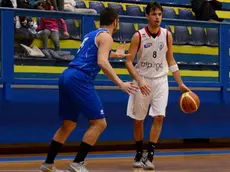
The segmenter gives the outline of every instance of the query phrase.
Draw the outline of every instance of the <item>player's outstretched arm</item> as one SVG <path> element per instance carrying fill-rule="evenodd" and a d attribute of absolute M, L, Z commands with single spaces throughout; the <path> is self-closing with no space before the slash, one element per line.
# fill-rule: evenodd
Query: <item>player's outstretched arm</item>
<path fill-rule="evenodd" d="M 115 84 L 119 86 L 120 89 L 128 93 L 132 93 L 137 91 L 135 90 L 139 89 L 130 82 L 124 83 L 117 75 L 110 64 L 108 60 L 109 53 L 112 47 L 113 41 L 112 37 L 107 33 L 102 33 L 98 35 L 96 39 L 98 47 L 98 60 L 97 62 L 101 69 L 108 78 L 112 80 Z"/>
<path fill-rule="evenodd" d="M 126 61 L 126 67 L 128 71 L 132 77 L 138 84 L 143 95 L 149 95 L 151 92 L 151 88 L 145 81 L 136 71 L 135 66 L 134 68 L 133 62 L 137 53 L 139 45 L 139 42 L 140 40 L 138 32 L 137 32 L 133 35 L 128 52 L 129 56 L 127 56 Z"/>
<path fill-rule="evenodd" d="M 173 76 L 177 83 L 181 91 L 182 92 L 186 92 L 191 90 L 185 86 L 182 80 L 179 69 L 173 54 L 173 40 L 171 32 L 168 31 L 168 43 L 167 60 L 170 72 L 171 71 L 173 75 Z"/>
<path fill-rule="evenodd" d="M 110 58 L 124 58 L 130 56 L 130 54 L 121 53 L 113 52 L 113 50 L 110 54 Z"/>

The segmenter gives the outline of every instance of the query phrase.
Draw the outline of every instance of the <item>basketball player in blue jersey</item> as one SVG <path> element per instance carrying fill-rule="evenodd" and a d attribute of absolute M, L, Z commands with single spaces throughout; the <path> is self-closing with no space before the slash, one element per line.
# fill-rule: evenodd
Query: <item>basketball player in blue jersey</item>
<path fill-rule="evenodd" d="M 88 153 L 106 127 L 106 122 L 102 104 L 98 96 L 94 87 L 94 80 L 101 69 L 121 90 L 130 94 L 137 91 L 138 87 L 129 82 L 124 83 L 115 73 L 108 60 L 113 42 L 112 35 L 116 30 L 118 22 L 118 14 L 114 9 L 106 8 L 100 14 L 100 28 L 85 35 L 84 39 L 78 51 L 74 60 L 70 62 L 69 66 L 61 75 L 59 79 L 59 114 L 63 122 L 61 126 L 55 134 L 50 144 L 47 158 L 40 168 L 40 172 L 59 172 L 62 170 L 57 170 L 54 166 L 54 160 L 70 133 L 75 129 L 79 113 L 83 114 L 90 121 L 91 125 L 84 135 L 82 142 L 81 142 L 79 151 L 72 163 L 68 167 L 68 172 L 88 172 L 84 165 L 84 161 Z M 116 53 L 113 53 L 112 56 L 116 57 Z"/>

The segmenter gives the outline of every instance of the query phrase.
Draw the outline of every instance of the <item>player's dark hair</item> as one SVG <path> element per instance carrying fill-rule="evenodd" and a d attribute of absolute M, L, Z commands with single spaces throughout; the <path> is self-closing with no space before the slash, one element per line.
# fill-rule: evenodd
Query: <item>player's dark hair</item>
<path fill-rule="evenodd" d="M 103 26 L 108 26 L 112 24 L 118 17 L 118 14 L 116 10 L 112 8 L 108 8 L 109 7 L 105 8 L 105 9 L 101 11 L 100 16 L 100 24 L 101 26 L 105 25 Z"/>
<path fill-rule="evenodd" d="M 154 10 L 158 9 L 162 12 L 163 12 L 163 8 L 160 3 L 155 1 L 156 2 L 150 2 L 147 4 L 145 13 L 148 15 L 149 15 L 151 11 L 156 11 Z"/>

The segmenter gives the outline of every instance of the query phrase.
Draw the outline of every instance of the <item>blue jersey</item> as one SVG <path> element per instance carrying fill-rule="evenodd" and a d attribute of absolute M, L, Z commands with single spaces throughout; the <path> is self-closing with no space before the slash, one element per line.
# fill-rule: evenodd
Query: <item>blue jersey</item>
<path fill-rule="evenodd" d="M 87 34 L 86 34 L 80 47 L 75 57 L 72 62 L 70 62 L 69 66 L 80 70 L 87 74 L 90 78 L 94 80 L 99 72 L 100 72 L 100 67 L 99 67 L 97 62 L 98 48 L 96 42 L 96 38 L 99 33 L 104 32 L 108 32 L 106 29 L 100 28 L 98 29 Z"/>

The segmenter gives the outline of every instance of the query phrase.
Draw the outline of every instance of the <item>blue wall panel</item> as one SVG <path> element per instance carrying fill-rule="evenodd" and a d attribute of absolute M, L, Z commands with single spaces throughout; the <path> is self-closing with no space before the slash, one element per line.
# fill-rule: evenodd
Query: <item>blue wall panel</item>
<path fill-rule="evenodd" d="M 71 19 L 90 20 L 92 25 L 93 18 L 98 21 L 99 16 L 86 15 L 60 12 L 32 11 L 21 9 L 0 9 L 2 18 L 1 33 L 1 51 L 1 83 L 4 87 L 0 89 L 0 144 L 13 143 L 39 143 L 50 142 L 54 133 L 60 125 L 58 114 L 58 89 L 30 88 L 11 88 L 11 84 L 30 84 L 37 85 L 39 84 L 48 86 L 57 83 L 53 80 L 41 77 L 45 80 L 39 81 L 28 75 L 29 80 L 15 78 L 13 67 L 14 62 L 13 49 L 13 27 L 8 27 L 13 25 L 13 16 L 26 16 L 66 18 Z M 225 37 L 228 33 L 230 27 L 229 23 L 220 23 L 208 22 L 181 20 L 164 19 L 163 23 L 166 25 L 196 26 L 197 27 L 213 28 L 217 27 L 220 29 L 219 42 L 220 53 L 219 54 L 219 82 L 212 76 L 205 78 L 199 76 L 199 80 L 190 80 L 185 83 L 197 87 L 206 87 L 205 91 L 195 91 L 199 96 L 201 100 L 201 106 L 197 113 L 191 114 L 184 114 L 179 108 L 178 101 L 181 94 L 178 90 L 170 90 L 169 103 L 161 137 L 169 139 L 200 138 L 230 138 L 230 105 L 230 94 L 228 90 L 229 85 L 229 40 Z M 97 90 L 104 105 L 108 123 L 108 127 L 98 141 L 129 141 L 133 140 L 133 121 L 126 116 L 126 110 L 128 95 L 118 90 Z M 80 123 L 67 141 L 71 142 L 80 141 L 88 126 L 87 120 L 81 116 L 79 119 Z M 120 22 L 142 23 L 146 23 L 146 18 L 122 16 L 119 18 Z M 200 61 L 206 63 L 210 61 L 214 62 L 218 59 L 215 55 L 205 59 L 205 56 L 196 56 L 203 59 Z M 92 27 L 87 27 L 88 24 L 83 22 L 81 33 L 83 35 L 93 29 Z M 149 116 L 145 122 L 145 130 L 151 127 L 152 120 Z M 97 85 L 103 85 L 112 84 L 108 80 L 103 78 Z M 183 56 L 176 54 L 178 60 L 188 59 L 192 56 Z M 221 91 L 215 91 L 210 87 L 220 88 Z M 146 139 L 149 135 L 149 129 L 145 134 Z M 177 85 L 173 81 L 170 86 Z"/>
<path fill-rule="evenodd" d="M 8 102 L 1 102 L 0 111 L 1 120 L 0 121 L 0 144 L 5 143 L 36 143 L 49 142 L 60 123 L 58 116 L 58 93 L 57 89 L 25 89 L 12 89 L 12 99 Z M 162 133 L 161 138 L 173 139 L 192 138 L 215 138 L 230 137 L 230 116 L 229 114 L 230 108 L 229 104 L 222 104 L 219 99 L 220 95 L 219 91 L 194 91 L 200 96 L 201 102 L 200 110 L 193 114 L 183 114 L 179 108 L 178 102 L 181 92 L 170 90 L 169 103 Z M 98 90 L 99 95 L 103 103 L 107 117 L 108 127 L 98 141 L 133 141 L 133 121 L 126 116 L 126 109 L 128 97 L 127 95 L 119 90 Z M 77 128 L 71 135 L 67 142 L 80 141 L 88 126 L 88 121 L 82 116 L 80 116 Z M 145 138 L 148 138 L 150 126 L 151 128 L 152 118 L 148 117 L 145 123 L 145 129 L 149 129 L 145 131 Z"/>

